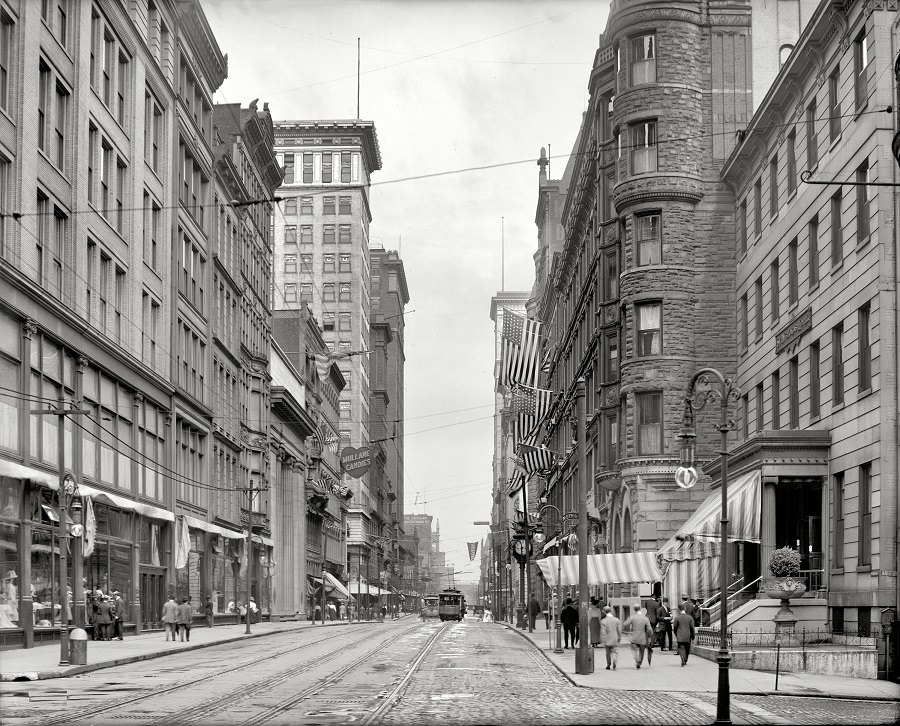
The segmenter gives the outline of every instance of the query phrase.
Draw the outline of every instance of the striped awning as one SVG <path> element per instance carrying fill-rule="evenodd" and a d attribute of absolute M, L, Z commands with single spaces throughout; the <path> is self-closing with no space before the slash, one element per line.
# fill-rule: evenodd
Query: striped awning
<path fill-rule="evenodd" d="M 588 583 L 590 586 L 610 583 L 656 582 L 662 580 L 655 552 L 637 552 L 633 553 L 593 554 L 587 556 L 588 572 Z M 551 587 L 557 585 L 557 570 L 559 566 L 561 583 L 565 586 L 579 584 L 578 555 L 569 555 L 561 557 L 550 556 L 536 561 L 545 580 Z"/>

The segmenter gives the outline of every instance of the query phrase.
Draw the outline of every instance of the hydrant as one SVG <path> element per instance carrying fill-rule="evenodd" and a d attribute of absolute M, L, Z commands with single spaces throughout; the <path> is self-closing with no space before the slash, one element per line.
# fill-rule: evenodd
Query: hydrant
<path fill-rule="evenodd" d="M 87 651 L 88 637 L 86 631 L 80 628 L 74 628 L 69 634 L 69 661 L 70 665 L 87 665 Z"/>

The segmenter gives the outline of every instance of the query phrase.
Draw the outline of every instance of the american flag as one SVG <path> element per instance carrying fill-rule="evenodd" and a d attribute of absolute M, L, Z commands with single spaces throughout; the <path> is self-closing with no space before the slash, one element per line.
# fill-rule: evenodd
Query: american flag
<path fill-rule="evenodd" d="M 515 496 L 523 487 L 525 482 L 525 475 L 517 469 L 512 475 L 508 481 L 507 494 L 511 497 Z"/>
<path fill-rule="evenodd" d="M 551 471 L 555 462 L 555 453 L 546 447 L 539 447 L 526 444 L 519 444 L 519 450 L 525 472 L 529 475 L 539 472 Z"/>
<path fill-rule="evenodd" d="M 533 387 L 537 386 L 540 363 L 541 333 L 541 323 L 504 308 L 503 327 L 501 335 L 501 366 L 498 384 L 508 387 L 517 384 Z"/>
<path fill-rule="evenodd" d="M 511 402 L 511 408 L 514 413 L 540 419 L 544 418 L 552 403 L 553 391 L 545 389 L 534 388 L 520 385 L 512 389 Z"/>
<path fill-rule="evenodd" d="M 324 425 L 320 424 L 317 434 L 322 448 L 327 447 L 332 453 L 336 453 L 338 451 L 339 443 L 339 437 L 332 432 Z"/>
<path fill-rule="evenodd" d="M 513 421 L 512 431 L 513 441 L 513 448 L 517 447 L 521 442 L 532 444 L 536 441 L 539 430 L 531 416 L 517 415 Z"/>

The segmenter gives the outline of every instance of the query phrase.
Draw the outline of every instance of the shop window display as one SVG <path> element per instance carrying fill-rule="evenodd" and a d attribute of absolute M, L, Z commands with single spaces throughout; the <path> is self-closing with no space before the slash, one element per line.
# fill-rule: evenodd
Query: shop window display
<path fill-rule="evenodd" d="M 176 599 L 179 603 L 182 598 L 188 598 L 192 607 L 192 611 L 196 614 L 200 613 L 203 600 L 201 591 L 202 575 L 204 568 L 205 553 L 202 551 L 203 539 L 202 533 L 192 529 L 189 536 L 191 545 L 186 566 L 176 570 Z"/>
<path fill-rule="evenodd" d="M 18 554 L 18 524 L 0 523 L 0 575 L 2 575 L 2 585 L 0 585 L 0 628 L 19 628 L 19 584 L 17 572 Z M 5 514 L 6 510 L 4 506 L 2 510 Z"/>
<path fill-rule="evenodd" d="M 32 531 L 31 558 L 31 592 L 33 603 L 33 618 L 35 628 L 59 627 L 60 623 L 61 599 L 59 591 L 59 559 L 58 538 L 52 529 L 36 526 Z M 67 580 L 69 590 L 68 594 L 67 623 L 72 621 L 71 602 L 72 562 L 69 558 Z"/>
<path fill-rule="evenodd" d="M 161 566 L 163 561 L 162 546 L 162 537 L 161 526 L 145 518 L 141 521 L 140 559 L 141 563 L 148 564 L 154 566 Z"/>

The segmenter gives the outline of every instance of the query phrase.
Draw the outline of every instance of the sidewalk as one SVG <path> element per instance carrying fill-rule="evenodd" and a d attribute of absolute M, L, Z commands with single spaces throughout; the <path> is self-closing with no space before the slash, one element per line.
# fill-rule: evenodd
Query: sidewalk
<path fill-rule="evenodd" d="M 153 631 L 127 637 L 122 641 L 88 641 L 87 665 L 59 666 L 60 646 L 58 641 L 32 648 L 0 651 L 0 682 L 23 680 L 40 680 L 66 677 L 123 664 L 162 657 L 174 652 L 188 651 L 251 638 L 323 627 L 321 623 L 314 624 L 308 621 L 288 622 L 262 622 L 251 625 L 251 635 L 245 635 L 246 624 L 217 626 L 211 629 L 204 627 L 192 627 L 190 642 L 166 641 L 164 630 Z M 326 623 L 325 627 L 349 625 L 348 621 L 334 621 Z"/>
<path fill-rule="evenodd" d="M 617 670 L 607 671 L 604 648 L 594 648 L 594 672 L 590 674 L 576 674 L 575 649 L 564 650 L 563 654 L 555 654 L 550 643 L 555 643 L 555 630 L 547 631 L 540 620 L 533 633 L 517 629 L 506 623 L 502 624 L 533 642 L 564 675 L 576 685 L 584 687 L 618 689 L 634 691 L 677 691 L 687 693 L 716 693 L 718 685 L 718 663 L 692 655 L 687 665 L 682 668 L 677 652 L 654 650 L 652 666 L 643 665 L 639 673 L 636 669 L 629 645 L 623 642 L 618 649 Z M 787 695 L 882 700 L 900 700 L 900 685 L 888 681 L 802 673 L 780 673 L 776 692 L 774 672 L 733 668 L 729 669 L 731 693 L 735 695 Z"/>

